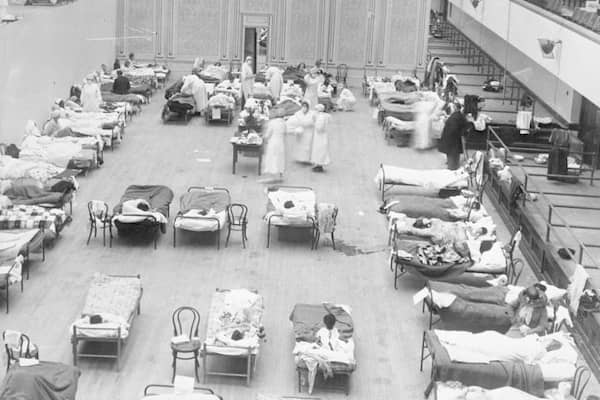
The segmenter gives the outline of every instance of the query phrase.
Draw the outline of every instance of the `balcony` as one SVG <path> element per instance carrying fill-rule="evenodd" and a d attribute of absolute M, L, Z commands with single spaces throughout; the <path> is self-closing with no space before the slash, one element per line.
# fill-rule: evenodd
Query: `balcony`
<path fill-rule="evenodd" d="M 523 0 L 527 2 L 538 6 L 575 23 L 596 33 L 600 33 L 600 5 L 598 1 L 572 0 Z"/>

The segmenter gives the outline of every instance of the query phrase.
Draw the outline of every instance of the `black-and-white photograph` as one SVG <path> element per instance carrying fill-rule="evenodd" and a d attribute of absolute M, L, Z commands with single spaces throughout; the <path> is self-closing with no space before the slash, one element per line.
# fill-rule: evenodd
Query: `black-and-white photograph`
<path fill-rule="evenodd" d="M 600 0 L 0 0 L 0 346 L 0 400 L 600 400 L 600 173 L 600 14 Z"/>

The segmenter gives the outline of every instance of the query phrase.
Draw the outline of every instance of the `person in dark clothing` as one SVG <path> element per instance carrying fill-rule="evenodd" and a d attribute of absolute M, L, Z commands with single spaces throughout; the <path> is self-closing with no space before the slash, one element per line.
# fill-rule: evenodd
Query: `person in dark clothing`
<path fill-rule="evenodd" d="M 129 93 L 130 87 L 130 83 L 128 78 L 124 76 L 122 71 L 118 69 L 117 73 L 117 77 L 114 82 L 112 92 L 118 94 L 124 95 Z"/>
<path fill-rule="evenodd" d="M 462 110 L 460 109 L 450 115 L 446 121 L 442 132 L 440 141 L 438 146 L 438 150 L 446 155 L 448 169 L 455 170 L 460 167 L 460 157 L 463 151 L 462 141 L 462 137 L 466 132 L 469 126 L 469 120 Z"/>
<path fill-rule="evenodd" d="M 115 70 L 119 70 L 121 68 L 121 64 L 118 58 L 116 58 L 113 64 L 113 69 Z"/>

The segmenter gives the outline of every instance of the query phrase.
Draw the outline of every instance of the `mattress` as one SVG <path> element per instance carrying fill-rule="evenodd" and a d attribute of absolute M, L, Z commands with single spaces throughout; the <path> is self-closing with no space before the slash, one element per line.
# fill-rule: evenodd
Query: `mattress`
<path fill-rule="evenodd" d="M 60 363 L 42 361 L 37 365 L 23 367 L 16 365 L 9 369 L 0 386 L 0 398 L 4 400 L 23 400 L 27 399 L 46 400 L 75 400 L 77 391 L 79 377 L 81 373 L 78 368 Z"/>
<path fill-rule="evenodd" d="M 428 331 L 425 335 L 426 345 L 433 356 L 434 370 L 431 378 L 440 381 L 459 381 L 466 385 L 476 385 L 488 389 L 493 389 L 505 386 L 512 386 L 538 396 L 542 397 L 544 392 L 544 381 L 540 367 L 536 365 L 529 365 L 522 363 L 499 361 L 495 361 L 488 363 L 466 363 L 452 362 L 447 352 L 434 331 Z"/>
<path fill-rule="evenodd" d="M 32 229 L 44 227 L 45 231 L 50 233 L 57 234 L 62 228 L 67 219 L 66 213 L 61 209 L 47 209 L 33 205 L 20 205 L 4 209 L 0 209 L 0 230 L 23 229 Z"/>
<path fill-rule="evenodd" d="M 245 289 L 236 289 L 228 290 L 219 289 L 213 294 L 207 322 L 206 339 L 204 343 L 206 349 L 209 353 L 232 356 L 237 356 L 249 354 L 257 354 L 260 346 L 259 330 L 261 329 L 264 310 L 263 297 L 255 292 Z M 241 332 L 244 336 L 239 340 L 233 340 L 232 336 L 235 331 Z"/>
<path fill-rule="evenodd" d="M 350 308 L 345 305 L 338 305 L 326 303 L 320 304 L 296 304 L 293 309 L 289 318 L 292 323 L 293 330 L 296 343 L 315 343 L 317 331 L 323 327 L 323 318 L 328 312 L 335 316 L 337 321 L 335 326 L 338 330 L 340 339 L 347 342 L 353 351 L 354 345 L 354 340 L 353 336 L 354 330 L 353 322 Z M 342 372 L 349 373 L 355 370 L 356 363 L 352 354 L 352 362 L 340 362 L 338 361 L 330 362 L 330 366 L 334 373 L 338 373 Z M 305 361 L 300 357 L 296 355 L 295 360 L 297 367 L 306 368 Z"/>
<path fill-rule="evenodd" d="M 121 338 L 128 337 L 129 324 L 137 309 L 142 293 L 142 287 L 140 278 L 134 277 L 111 276 L 97 273 L 94 276 L 87 294 L 82 313 L 82 318 L 75 322 L 78 336 L 82 336 L 94 338 L 107 338 L 116 337 L 118 328 L 121 328 Z M 103 322 L 99 324 L 90 324 L 89 317 L 93 315 L 102 315 Z"/>
<path fill-rule="evenodd" d="M 19 229 L 15 230 L 0 230 L 0 260 L 13 259 L 26 250 L 27 246 L 39 235 L 41 235 L 41 231 L 38 229 Z"/>
<path fill-rule="evenodd" d="M 314 192 L 311 188 L 288 187 L 272 187 L 267 190 L 267 212 L 264 219 L 272 225 L 280 226 L 312 227 L 315 216 L 316 197 Z M 285 207 L 290 205 L 292 207 Z"/>
<path fill-rule="evenodd" d="M 387 165 L 382 165 L 376 177 L 376 182 L 380 188 L 383 185 L 408 185 L 426 187 L 438 190 L 448 187 L 457 187 L 464 188 L 468 187 L 468 173 L 461 169 L 455 171 L 444 169 L 433 169 L 423 170 L 399 167 Z"/>
<path fill-rule="evenodd" d="M 176 218 L 174 224 L 175 228 L 193 231 L 214 231 L 224 228 L 227 222 L 227 208 L 230 203 L 230 197 L 228 191 L 205 189 L 192 189 L 180 197 L 180 212 Z"/>

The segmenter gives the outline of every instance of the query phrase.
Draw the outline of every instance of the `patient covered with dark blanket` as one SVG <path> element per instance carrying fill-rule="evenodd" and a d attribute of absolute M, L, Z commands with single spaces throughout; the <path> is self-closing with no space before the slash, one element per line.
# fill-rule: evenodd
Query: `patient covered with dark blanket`
<path fill-rule="evenodd" d="M 74 181 L 70 178 L 66 179 L 51 179 L 44 184 L 35 179 L 29 178 L 14 179 L 10 185 L 5 189 L 3 194 L 9 198 L 14 205 L 20 205 L 59 204 L 64 200 L 64 196 L 76 190 Z"/>
<path fill-rule="evenodd" d="M 79 377 L 81 373 L 79 369 L 75 367 L 59 363 L 49 362 L 40 362 L 39 364 L 30 366 L 24 366 L 14 365 L 8 372 L 0 385 L 0 399 L 5 400 L 75 400 Z"/>
<path fill-rule="evenodd" d="M 119 203 L 113 208 L 113 220 L 119 232 L 119 235 L 134 235 L 152 232 L 158 224 L 162 233 L 166 233 L 167 219 L 169 215 L 169 208 L 174 196 L 172 190 L 165 186 L 159 185 L 130 185 L 122 196 Z M 133 212 L 126 207 L 133 201 L 138 204 L 142 203 L 146 206 L 141 206 Z"/>

